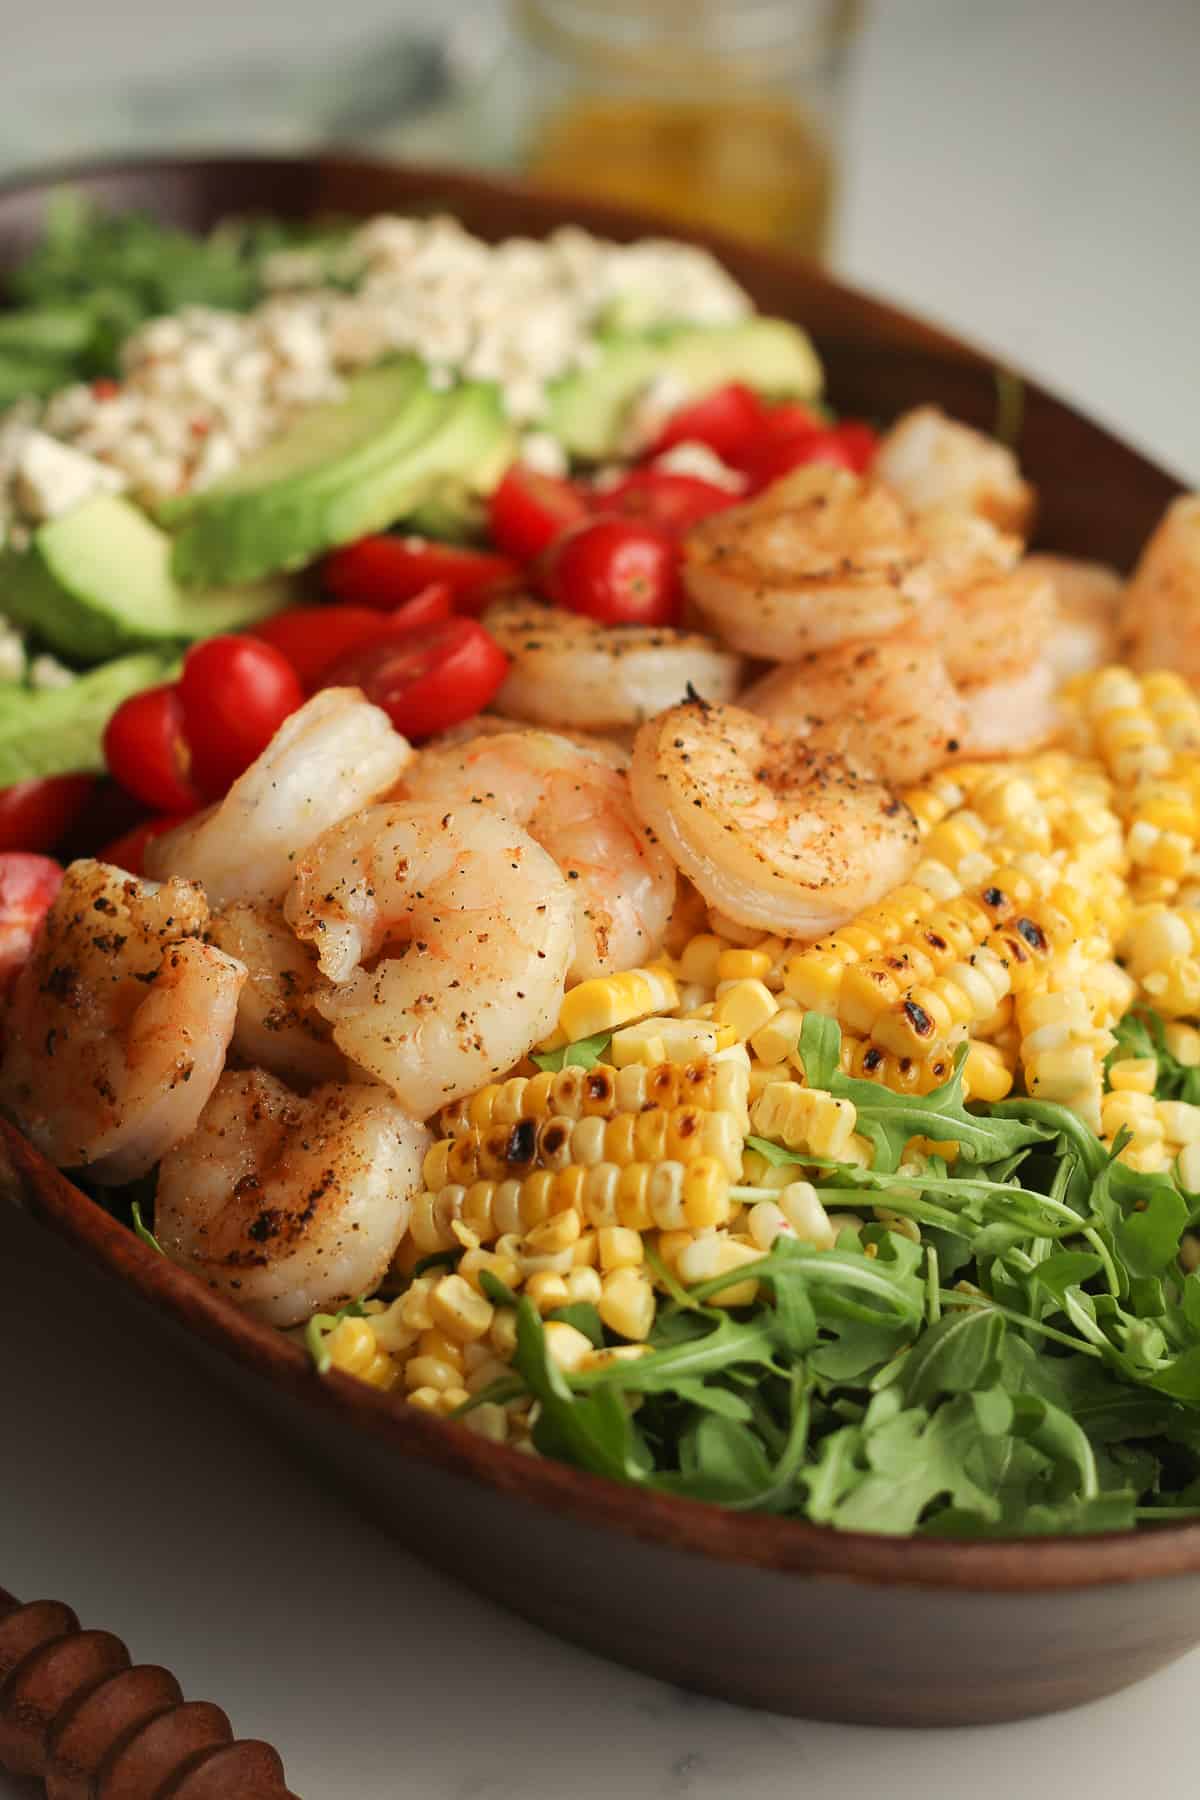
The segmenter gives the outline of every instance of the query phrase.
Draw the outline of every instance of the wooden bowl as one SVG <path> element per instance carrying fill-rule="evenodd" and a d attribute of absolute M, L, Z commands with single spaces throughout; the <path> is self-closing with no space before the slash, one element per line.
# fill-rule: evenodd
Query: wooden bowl
<path fill-rule="evenodd" d="M 37 1155 L 11 1127 L 0 1125 L 0 1188 L 114 1278 L 114 1296 L 141 1310 L 148 1326 L 180 1336 L 406 1546 L 548 1630 L 654 1675 L 746 1704 L 824 1719 L 921 1726 L 999 1721 L 1063 1708 L 1123 1688 L 1200 1642 L 1200 1525 L 1068 1539 L 967 1543 L 863 1536 L 641 1493 L 549 1461 L 533 1461 L 337 1374 L 319 1380 L 301 1348 L 245 1316 L 149 1249 Z M 36 237 L 49 186 L 65 178 L 112 207 L 139 207 L 196 228 L 230 212 L 269 210 L 288 215 L 450 210 L 484 237 L 542 233 L 570 220 L 621 239 L 642 235 L 656 223 L 624 210 L 548 196 L 513 184 L 433 169 L 391 167 L 346 159 L 236 159 L 77 168 L 0 188 L 0 269 Z M 841 286 L 789 254 L 705 238 L 765 311 L 799 320 L 813 332 L 839 409 L 883 418 L 924 400 L 987 429 L 997 410 L 993 360 L 935 329 Z M 1019 454 L 1043 496 L 1038 539 L 1046 547 L 1129 565 L 1178 484 L 1113 437 L 1029 382 Z"/>

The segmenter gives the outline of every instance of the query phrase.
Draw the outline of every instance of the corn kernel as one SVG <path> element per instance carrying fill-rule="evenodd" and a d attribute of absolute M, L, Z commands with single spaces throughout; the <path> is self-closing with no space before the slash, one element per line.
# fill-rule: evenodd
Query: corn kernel
<path fill-rule="evenodd" d="M 510 1360 L 516 1349 L 517 1337 L 516 1310 L 512 1307 L 504 1307 L 497 1310 L 488 1334 L 489 1341 L 499 1357 Z"/>
<path fill-rule="evenodd" d="M 464 1415 L 462 1422 L 469 1430 L 491 1442 L 502 1443 L 507 1441 L 509 1426 L 508 1417 L 503 1407 L 492 1402 L 484 1402 Z"/>
<path fill-rule="evenodd" d="M 739 982 L 746 980 L 761 982 L 770 972 L 772 965 L 771 955 L 762 949 L 737 948 L 723 950 L 717 960 L 716 983 Z"/>
<path fill-rule="evenodd" d="M 548 1355 L 560 1369 L 569 1372 L 577 1370 L 593 1348 L 591 1341 L 586 1335 L 564 1321 L 549 1320 L 543 1328 Z"/>
<path fill-rule="evenodd" d="M 1165 1038 L 1167 1049 L 1182 1065 L 1190 1067 L 1200 1066 L 1200 1031 L 1193 1027 L 1173 1020 L 1165 1025 Z"/>
<path fill-rule="evenodd" d="M 742 979 L 718 988 L 714 1008 L 714 1020 L 718 1026 L 727 1026 L 735 1032 L 737 1041 L 744 1042 L 762 1027 L 779 1009 L 779 1002 L 760 979 Z"/>
<path fill-rule="evenodd" d="M 1108 1071 L 1109 1086 L 1112 1090 L 1120 1092 L 1135 1092 L 1145 1095 L 1153 1094 L 1157 1079 L 1157 1060 L 1153 1057 L 1121 1059 L 1111 1064 Z"/>
<path fill-rule="evenodd" d="M 418 1356 L 410 1359 L 404 1369 L 403 1378 L 406 1386 L 411 1390 L 426 1388 L 441 1391 L 455 1387 L 461 1382 L 461 1369 L 434 1356 Z"/>
<path fill-rule="evenodd" d="M 595 1230 L 582 1232 L 572 1249 L 572 1259 L 570 1269 L 565 1272 L 566 1278 L 576 1271 L 594 1268 L 597 1260 L 597 1234 Z"/>
<path fill-rule="evenodd" d="M 575 1267 L 563 1278 L 567 1289 L 567 1304 L 596 1304 L 601 1296 L 602 1286 L 600 1275 L 593 1266 Z"/>
<path fill-rule="evenodd" d="M 728 1273 L 745 1264 L 759 1260 L 761 1253 L 757 1247 L 741 1243 L 723 1234 L 711 1234 L 696 1239 L 678 1256 L 677 1269 L 680 1280 L 690 1285 L 706 1281 Z M 757 1283 L 752 1280 L 730 1285 L 712 1297 L 711 1304 L 737 1306 L 751 1304 L 757 1293 Z"/>
<path fill-rule="evenodd" d="M 434 1386 L 423 1386 L 408 1392 L 407 1403 L 421 1410 L 436 1414 L 441 1411 L 442 1399 L 442 1392 Z"/>
<path fill-rule="evenodd" d="M 795 1235 L 803 1241 L 812 1243 L 819 1249 L 832 1249 L 836 1240 L 836 1232 L 815 1188 L 809 1182 L 793 1181 L 779 1192 L 777 1202 L 780 1211 Z"/>
<path fill-rule="evenodd" d="M 597 1234 L 599 1262 L 600 1269 L 606 1272 L 625 1267 L 634 1267 L 642 1263 L 644 1254 L 642 1236 L 636 1231 L 621 1227 L 601 1228 Z"/>
<path fill-rule="evenodd" d="M 478 1293 L 483 1294 L 481 1277 L 484 1270 L 510 1289 L 519 1285 L 520 1269 L 516 1260 L 492 1250 L 476 1249 L 467 1252 L 459 1261 L 457 1271 Z"/>
<path fill-rule="evenodd" d="M 656 1303 L 652 1285 L 641 1268 L 619 1267 L 603 1277 L 601 1297 L 597 1305 L 601 1320 L 622 1337 L 641 1342 L 648 1336 L 654 1320 Z"/>
<path fill-rule="evenodd" d="M 1159 1101 L 1156 1107 L 1157 1117 L 1169 1142 L 1185 1145 L 1200 1142 L 1200 1106 L 1180 1101 Z"/>
<path fill-rule="evenodd" d="M 581 1234 L 582 1224 L 579 1214 L 573 1209 L 563 1209 L 526 1233 L 522 1248 L 526 1261 L 530 1255 L 538 1257 L 569 1249 L 575 1244 Z"/>
<path fill-rule="evenodd" d="M 418 1355 L 432 1356 L 460 1370 L 464 1367 L 464 1345 L 435 1327 L 421 1333 L 414 1352 Z"/>
<path fill-rule="evenodd" d="M 445 1276 L 439 1281 L 430 1298 L 430 1311 L 435 1323 L 449 1338 L 462 1343 L 473 1341 L 483 1336 L 490 1326 L 494 1313 L 493 1305 L 457 1272 Z"/>
<path fill-rule="evenodd" d="M 677 972 L 685 982 L 698 984 L 711 989 L 717 984 L 721 956 L 726 953 L 726 947 L 720 938 L 711 933 L 701 933 L 689 940 L 677 960 Z"/>
<path fill-rule="evenodd" d="M 541 1314 L 550 1313 L 568 1302 L 568 1290 L 565 1276 L 549 1271 L 540 1271 L 529 1277 L 525 1285 L 524 1292 Z"/>
<path fill-rule="evenodd" d="M 964 1078 L 968 1097 L 987 1102 L 1003 1099 L 1012 1089 L 1013 1075 L 1002 1053 L 993 1045 L 975 1040 L 970 1043 L 964 1066 Z"/>

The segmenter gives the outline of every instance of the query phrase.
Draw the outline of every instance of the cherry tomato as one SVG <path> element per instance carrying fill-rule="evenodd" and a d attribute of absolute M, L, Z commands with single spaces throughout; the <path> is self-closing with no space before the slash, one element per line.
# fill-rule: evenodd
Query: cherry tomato
<path fill-rule="evenodd" d="M 178 685 L 184 732 L 192 757 L 192 779 L 203 798 L 218 799 L 238 776 L 260 755 L 285 719 L 303 703 L 304 695 L 298 677 L 287 659 L 276 647 L 249 637 L 223 635 L 196 644 L 186 656 Z"/>
<path fill-rule="evenodd" d="M 851 465 L 859 474 L 869 468 L 878 449 L 879 437 L 874 428 L 860 420 L 843 420 L 836 429 L 837 435 L 844 449 L 851 458 Z"/>
<path fill-rule="evenodd" d="M 801 402 L 792 401 L 775 403 L 765 409 L 763 420 L 763 434 L 773 439 L 803 437 L 826 428 L 828 421 L 819 413 Z"/>
<path fill-rule="evenodd" d="M 481 603 L 486 591 L 516 580 L 520 571 L 506 556 L 452 546 L 415 536 L 371 535 L 330 554 L 322 565 L 322 579 L 327 590 L 342 602 L 389 611 L 401 602 L 418 596 L 433 583 L 446 584 L 454 601 L 465 610 L 473 610 L 473 602 Z"/>
<path fill-rule="evenodd" d="M 699 442 L 705 444 L 724 460 L 734 460 L 743 448 L 763 432 L 766 409 L 761 397 L 744 383 L 731 382 L 683 405 L 671 414 L 653 447 L 656 453 L 682 442 Z"/>
<path fill-rule="evenodd" d="M 144 873 L 144 854 L 147 843 L 185 821 L 187 814 L 166 814 L 146 819 L 107 844 L 98 853 L 99 859 L 140 877 Z"/>
<path fill-rule="evenodd" d="M 671 534 L 658 525 L 626 519 L 601 517 L 563 536 L 548 555 L 542 581 L 548 597 L 567 608 L 608 624 L 670 625 L 677 619 L 681 606 L 678 546 Z"/>
<path fill-rule="evenodd" d="M 449 619 L 454 611 L 454 598 L 451 588 L 446 582 L 435 581 L 419 593 L 402 603 L 386 616 L 389 628 L 389 637 L 411 630 L 423 629 Z"/>
<path fill-rule="evenodd" d="M 53 902 L 63 878 L 63 869 L 59 863 L 44 856 L 19 852 L 0 854 L 0 996 L 6 993 L 29 954 L 44 916 Z"/>
<path fill-rule="evenodd" d="M 145 805 L 173 813 L 195 810 L 201 800 L 190 779 L 191 757 L 185 736 L 184 717 L 177 683 L 151 687 L 125 700 L 114 712 L 105 729 L 103 743 L 108 768 L 118 782 Z"/>
<path fill-rule="evenodd" d="M 836 428 L 824 428 L 807 434 L 766 441 L 752 454 L 744 458 L 742 466 L 750 478 L 751 492 L 757 492 L 796 469 L 816 463 L 823 463 L 858 472 L 853 451 L 843 444 Z"/>
<path fill-rule="evenodd" d="M 49 850 L 67 834 L 81 813 L 95 785 L 94 777 L 87 775 L 64 775 L 24 781 L 0 790 L 0 853 L 21 851 L 30 852 Z"/>
<path fill-rule="evenodd" d="M 498 690 L 508 670 L 508 659 L 487 631 L 476 620 L 454 617 L 426 629 L 405 634 L 401 638 L 351 652 L 327 669 L 322 686 L 353 685 L 361 687 L 367 698 L 387 712 L 396 728 L 409 738 L 424 738 L 469 718 L 482 709 Z"/>
<path fill-rule="evenodd" d="M 633 471 L 614 486 L 596 497 L 605 512 L 649 522 L 680 535 L 703 518 L 737 503 L 742 496 L 698 477 L 652 468 L 642 468 Z"/>
<path fill-rule="evenodd" d="M 320 687 L 323 674 L 332 663 L 360 647 L 383 642 L 450 617 L 452 610 L 450 591 L 444 583 L 436 583 L 388 613 L 351 605 L 317 605 L 290 609 L 253 628 L 249 634 L 279 650 L 291 664 L 307 694 Z"/>
<path fill-rule="evenodd" d="M 568 528 L 583 521 L 590 514 L 588 502 L 580 491 L 566 480 L 541 474 L 518 463 L 511 466 L 492 495 L 489 505 L 489 526 L 492 538 L 507 555 L 522 563 L 531 561 L 540 555 Z"/>

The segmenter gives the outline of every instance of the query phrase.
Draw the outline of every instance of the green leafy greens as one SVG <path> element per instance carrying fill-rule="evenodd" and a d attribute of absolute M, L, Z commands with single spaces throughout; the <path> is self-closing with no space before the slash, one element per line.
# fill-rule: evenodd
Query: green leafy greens
<path fill-rule="evenodd" d="M 980 1537 L 1105 1530 L 1200 1514 L 1200 1276 L 1180 1262 L 1180 1240 L 1198 1212 L 1173 1175 L 1132 1170 L 1063 1107 L 1020 1097 L 991 1105 L 964 1104 L 961 1057 L 947 1082 L 922 1098 L 902 1095 L 840 1073 L 837 1024 L 809 1014 L 797 1045 L 809 1082 L 855 1103 L 858 1129 L 874 1146 L 872 1167 L 835 1163 L 752 1136 L 747 1143 L 773 1166 L 797 1165 L 831 1210 L 861 1219 L 827 1252 L 784 1235 L 756 1262 L 685 1290 L 650 1257 L 667 1290 L 642 1355 L 567 1373 L 554 1362 L 535 1306 L 488 1278 L 488 1298 L 516 1309 L 517 1345 L 505 1398 L 522 1389 L 536 1400 L 534 1446 L 589 1471 L 654 1490 L 867 1531 Z M 1121 1022 L 1119 1054 L 1158 1056 L 1163 1093 L 1191 1099 L 1194 1073 L 1167 1055 L 1160 1022 L 1142 1015 Z M 542 1066 L 593 1065 L 607 1045 L 601 1037 L 547 1055 Z M 598 1346 L 616 1341 L 590 1306 L 559 1312 Z M 757 1281 L 753 1305 L 721 1306 L 722 1288 Z M 776 1191 L 747 1184 L 733 1191 L 749 1204 Z M 927 1147 L 957 1142 L 952 1161 Z"/>

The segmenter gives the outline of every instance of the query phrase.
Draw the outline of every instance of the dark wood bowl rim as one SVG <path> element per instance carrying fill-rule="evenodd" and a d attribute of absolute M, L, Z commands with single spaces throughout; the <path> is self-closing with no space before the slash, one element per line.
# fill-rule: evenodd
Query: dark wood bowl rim
<path fill-rule="evenodd" d="M 590 1525 L 691 1553 L 793 1574 L 890 1586 L 1021 1593 L 1098 1587 L 1200 1572 L 1200 1523 L 1169 1525 L 1144 1532 L 973 1542 L 882 1537 L 723 1509 L 712 1504 L 645 1493 L 549 1460 L 536 1460 L 412 1408 L 401 1396 L 384 1394 L 336 1371 L 319 1379 L 304 1348 L 242 1313 L 186 1271 L 166 1261 L 40 1157 L 12 1126 L 0 1118 L 0 1142 L 15 1172 L 18 1192 L 30 1211 L 155 1309 L 232 1360 L 312 1407 L 337 1413 L 399 1452 Z M 429 186 L 441 195 L 564 203 L 565 195 L 517 181 L 429 165 L 388 165 L 355 156 L 230 155 L 166 158 L 122 157 L 36 169 L 0 179 L 0 197 L 68 182 L 155 172 L 180 182 L 254 163 L 288 173 L 329 171 L 351 181 L 355 174 Z M 662 229 L 778 272 L 794 272 L 911 329 L 918 325 L 925 344 L 955 356 L 982 354 L 963 341 L 825 276 L 787 250 L 754 249 L 717 233 L 684 231 L 643 211 L 589 201 L 577 207 L 592 228 L 623 233 Z"/>

